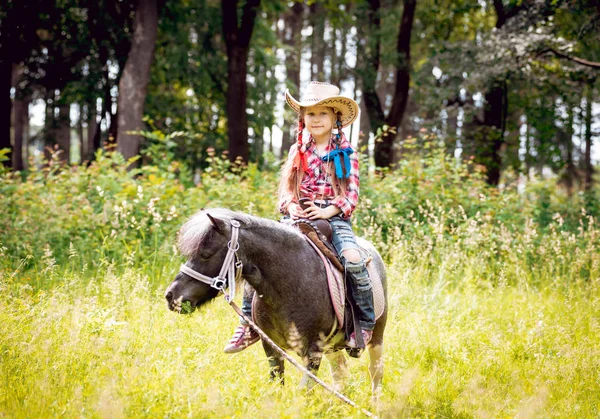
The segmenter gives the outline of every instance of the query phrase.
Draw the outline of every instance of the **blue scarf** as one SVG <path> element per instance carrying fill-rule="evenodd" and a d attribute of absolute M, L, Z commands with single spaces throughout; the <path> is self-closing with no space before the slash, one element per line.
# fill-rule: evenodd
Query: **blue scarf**
<path fill-rule="evenodd" d="M 339 147 L 333 150 L 326 155 L 321 158 L 324 162 L 334 161 L 336 172 L 336 176 L 340 179 L 344 179 L 349 178 L 350 174 L 351 165 L 349 157 L 355 151 L 350 147 L 341 149 Z M 341 160 L 343 156 L 344 162 L 344 171 L 342 168 Z"/>

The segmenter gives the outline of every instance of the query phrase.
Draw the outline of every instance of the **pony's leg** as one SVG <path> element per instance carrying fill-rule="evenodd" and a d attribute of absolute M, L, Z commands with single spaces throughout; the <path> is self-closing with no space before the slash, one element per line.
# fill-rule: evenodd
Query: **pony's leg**
<path fill-rule="evenodd" d="M 266 342 L 262 341 L 264 350 L 268 358 L 269 365 L 270 369 L 270 381 L 279 381 L 283 386 L 284 382 L 284 372 L 285 370 L 283 357 L 276 351 Z"/>
<path fill-rule="evenodd" d="M 343 351 L 336 351 L 325 354 L 327 358 L 330 363 L 332 372 L 333 386 L 336 391 L 341 391 L 343 388 L 344 380 L 348 375 L 348 369 L 345 356 Z"/>
<path fill-rule="evenodd" d="M 383 353 L 383 342 L 379 343 L 368 345 L 369 355 L 369 367 L 368 367 L 371 379 L 373 401 L 377 402 L 380 394 L 380 387 L 383 375 L 384 366 Z"/>
<path fill-rule="evenodd" d="M 308 356 L 306 357 L 305 366 L 312 374 L 316 375 L 320 366 L 321 361 L 323 354 L 320 350 L 315 352 L 309 352 Z M 304 374 L 301 380 L 300 384 L 300 388 L 303 388 L 309 390 L 317 383 L 306 374 Z"/>

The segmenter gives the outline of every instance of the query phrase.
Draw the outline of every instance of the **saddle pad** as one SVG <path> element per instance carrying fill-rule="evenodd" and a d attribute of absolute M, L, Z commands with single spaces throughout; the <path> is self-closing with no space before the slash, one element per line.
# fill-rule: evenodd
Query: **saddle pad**
<path fill-rule="evenodd" d="M 327 274 L 327 280 L 331 299 L 338 322 L 338 327 L 342 327 L 344 323 L 345 290 L 343 273 L 333 267 L 331 261 L 325 257 L 325 256 L 311 240 L 305 237 L 323 261 Z M 372 263 L 368 263 L 367 268 L 372 284 L 372 288 L 375 317 L 376 321 L 383 314 L 385 307 L 385 296 L 380 276 Z M 364 248 L 362 250 L 369 254 Z"/>

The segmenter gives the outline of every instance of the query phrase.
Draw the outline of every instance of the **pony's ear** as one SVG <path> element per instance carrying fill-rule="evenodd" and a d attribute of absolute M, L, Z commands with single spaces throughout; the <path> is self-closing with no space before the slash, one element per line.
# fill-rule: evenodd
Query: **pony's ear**
<path fill-rule="evenodd" d="M 205 215 L 207 215 L 211 223 L 215 229 L 218 233 L 223 235 L 226 230 L 225 224 L 224 221 L 217 218 L 215 218 L 208 213 Z"/>

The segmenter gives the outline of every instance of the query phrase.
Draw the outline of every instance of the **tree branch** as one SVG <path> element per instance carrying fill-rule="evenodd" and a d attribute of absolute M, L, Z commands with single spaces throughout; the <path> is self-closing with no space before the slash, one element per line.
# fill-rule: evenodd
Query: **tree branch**
<path fill-rule="evenodd" d="M 581 65 L 582 65 L 596 69 L 600 69 L 600 62 L 594 62 L 590 61 L 577 57 L 568 55 L 555 50 L 551 48 L 546 49 L 548 52 L 552 52 L 555 56 L 575 62 Z"/>
<path fill-rule="evenodd" d="M 260 5 L 260 0 L 248 0 L 243 7 L 243 11 L 240 29 L 238 35 L 238 42 L 240 46 L 247 47 L 249 46 L 250 41 L 255 22 L 258 9 Z"/>

